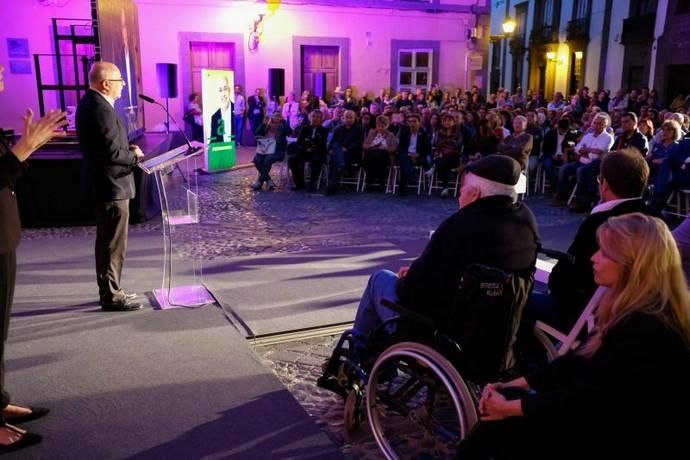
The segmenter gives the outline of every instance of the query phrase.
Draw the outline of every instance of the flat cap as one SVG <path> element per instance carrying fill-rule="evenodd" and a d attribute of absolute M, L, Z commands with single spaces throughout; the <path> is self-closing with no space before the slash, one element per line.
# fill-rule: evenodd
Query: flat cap
<path fill-rule="evenodd" d="M 478 160 L 472 162 L 467 165 L 465 170 L 485 179 L 504 184 L 513 186 L 517 184 L 521 173 L 521 168 L 519 163 L 512 158 L 505 155 L 497 154 L 493 154 L 485 156 Z"/>

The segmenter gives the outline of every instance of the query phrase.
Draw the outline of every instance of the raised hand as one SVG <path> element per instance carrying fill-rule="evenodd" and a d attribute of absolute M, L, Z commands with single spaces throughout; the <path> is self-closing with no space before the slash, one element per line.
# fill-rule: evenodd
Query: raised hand
<path fill-rule="evenodd" d="M 26 115 L 22 118 L 24 121 L 24 132 L 20 139 L 12 149 L 15 156 L 21 161 L 26 160 L 32 153 L 54 137 L 63 137 L 67 134 L 63 131 L 56 131 L 67 125 L 66 113 L 56 109 L 52 110 L 45 116 L 36 121 L 32 120 L 34 115 L 32 109 L 27 109 Z"/>

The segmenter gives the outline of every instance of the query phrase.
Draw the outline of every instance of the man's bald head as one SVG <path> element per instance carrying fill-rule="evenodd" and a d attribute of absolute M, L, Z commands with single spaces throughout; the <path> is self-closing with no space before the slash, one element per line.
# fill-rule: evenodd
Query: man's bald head
<path fill-rule="evenodd" d="M 113 99 L 119 99 L 122 90 L 126 84 L 122 77 L 120 70 L 115 64 L 105 61 L 100 61 L 93 64 L 89 72 L 89 86 L 93 89 Z"/>

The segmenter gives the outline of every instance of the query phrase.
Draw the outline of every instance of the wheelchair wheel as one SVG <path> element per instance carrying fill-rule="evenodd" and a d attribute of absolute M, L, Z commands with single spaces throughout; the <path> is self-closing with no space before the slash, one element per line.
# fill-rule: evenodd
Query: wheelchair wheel
<path fill-rule="evenodd" d="M 366 406 L 368 419 L 378 445 L 388 459 L 415 458 L 455 458 L 459 444 L 478 420 L 475 401 L 465 382 L 451 363 L 438 352 L 423 344 L 412 342 L 401 342 L 386 349 L 376 361 L 370 374 L 366 390 Z"/>
<path fill-rule="evenodd" d="M 344 416 L 344 425 L 345 429 L 349 434 L 357 430 L 361 424 L 363 412 L 362 402 L 363 398 L 363 393 L 358 384 L 354 384 L 352 388 L 349 391 L 345 400 L 343 418 Z"/>

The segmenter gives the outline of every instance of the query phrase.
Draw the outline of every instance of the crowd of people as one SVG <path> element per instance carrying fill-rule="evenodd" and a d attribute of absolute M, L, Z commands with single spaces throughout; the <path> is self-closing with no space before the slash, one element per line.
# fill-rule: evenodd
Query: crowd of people
<path fill-rule="evenodd" d="M 259 191 L 265 183 L 270 190 L 276 186 L 265 171 L 265 165 L 288 158 L 297 189 L 308 188 L 302 179 L 305 161 L 311 163 L 312 173 L 308 189 L 315 190 L 322 165 L 329 165 L 328 193 L 337 193 L 342 175 L 361 166 L 366 172 L 367 186 L 383 186 L 385 168 L 396 165 L 401 168 L 399 194 L 407 194 L 407 185 L 416 182 L 415 168 L 422 168 L 429 179 L 434 175 L 443 186 L 442 196 L 451 193 L 450 176 L 471 161 L 490 154 L 505 154 L 517 160 L 525 173 L 533 180 L 540 174 L 554 195 L 553 206 L 568 206 L 575 212 L 587 212 L 598 202 L 596 178 L 602 157 L 610 151 L 633 147 L 646 159 L 651 169 L 649 200 L 656 208 L 662 208 L 672 190 L 690 186 L 690 175 L 686 170 L 686 161 L 690 156 L 690 96 L 679 95 L 669 105 L 663 106 L 655 90 L 643 89 L 611 93 L 602 89 L 592 94 L 586 86 L 567 99 L 558 91 L 549 102 L 540 91 L 506 90 L 502 88 L 485 98 L 476 85 L 467 91 L 444 92 L 435 84 L 430 89 L 402 90 L 394 95 L 383 89 L 377 96 L 355 97 L 352 88 L 337 88 L 329 102 L 305 90 L 299 99 L 293 94 L 267 102 L 258 88 L 246 103 L 239 84 L 235 89 L 237 103 L 234 108 L 236 141 L 241 143 L 244 123 L 248 118 L 253 134 L 263 137 L 278 137 L 276 143 L 284 146 L 286 150 L 258 149 L 256 162 L 259 176 L 253 187 Z M 265 161 L 257 157 L 276 154 L 271 160 Z M 271 124 L 282 128 L 266 129 Z"/>

